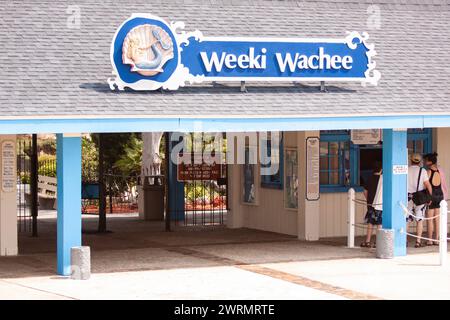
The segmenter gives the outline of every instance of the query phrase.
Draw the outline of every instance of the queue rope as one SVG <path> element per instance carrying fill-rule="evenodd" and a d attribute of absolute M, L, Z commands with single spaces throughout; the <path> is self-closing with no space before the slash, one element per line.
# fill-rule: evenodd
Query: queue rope
<path fill-rule="evenodd" d="M 431 220 L 435 219 L 440 216 L 440 214 L 436 215 L 435 215 L 432 217 L 424 217 L 420 218 L 415 215 L 411 212 L 401 203 L 400 204 L 403 210 L 407 212 L 407 213 L 403 214 L 405 215 L 405 217 L 411 216 L 417 219 L 426 220 Z M 358 204 L 365 205 L 366 205 L 365 201 L 361 199 L 353 199 L 354 202 Z M 372 206 L 381 205 L 383 204 L 367 204 L 367 206 Z M 450 225 L 450 221 L 446 224 Z M 447 212 L 450 214 L 450 211 Z M 348 222 L 347 223 L 348 225 Z"/>
<path fill-rule="evenodd" d="M 351 225 L 353 226 L 361 229 L 366 229 L 364 230 L 368 229 L 368 228 L 367 224 L 357 223 Z M 348 224 L 349 224 L 348 220 L 347 223 Z"/>
<path fill-rule="evenodd" d="M 403 233 L 407 235 L 412 237 L 421 239 L 429 241 L 437 242 L 440 243 L 440 240 L 438 239 L 433 239 L 425 237 L 420 236 L 420 237 L 416 235 L 406 232 L 402 230 L 402 231 L 399 232 L 402 233 Z M 450 238 L 447 238 L 447 241 L 450 241 Z"/>
<path fill-rule="evenodd" d="M 429 241 L 440 242 L 440 240 L 432 239 L 425 237 L 420 237 L 411 233 L 406 232 L 402 231 L 400 231 L 400 232 L 412 237 L 417 238 L 418 238 Z M 356 224 L 352 224 L 352 226 L 362 229 L 366 230 L 367 229 L 368 229 L 367 225 L 359 223 L 354 223 Z M 447 241 L 450 241 L 450 238 L 447 238 Z"/>
<path fill-rule="evenodd" d="M 432 220 L 437 218 L 440 217 L 440 213 L 431 217 L 419 217 L 415 215 L 406 208 L 402 202 L 399 202 L 399 203 L 402 208 L 404 212 L 404 216 L 407 217 L 411 216 L 417 220 Z"/>
<path fill-rule="evenodd" d="M 366 200 L 360 199 L 353 199 L 354 202 L 361 205 L 370 206 L 378 206 L 382 205 L 382 203 L 378 204 L 368 204 L 367 205 Z"/>

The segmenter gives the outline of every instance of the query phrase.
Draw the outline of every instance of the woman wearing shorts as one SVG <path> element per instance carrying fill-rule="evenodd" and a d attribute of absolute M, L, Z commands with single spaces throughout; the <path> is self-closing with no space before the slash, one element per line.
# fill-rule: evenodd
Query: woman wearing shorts
<path fill-rule="evenodd" d="M 376 243 L 371 244 L 371 238 L 374 228 L 380 229 L 382 225 L 382 167 L 381 162 L 376 162 L 374 165 L 373 174 L 368 180 L 364 187 L 364 195 L 366 199 L 367 203 L 367 212 L 365 216 L 365 221 L 368 225 L 367 231 L 366 238 L 365 242 L 362 242 L 360 246 L 363 247 L 374 248 L 376 247 Z"/>
<path fill-rule="evenodd" d="M 432 153 L 424 156 L 424 163 L 428 169 L 427 171 L 432 189 L 432 202 L 428 207 L 427 214 L 427 218 L 435 217 L 434 219 L 430 219 L 427 224 L 428 238 L 431 239 L 435 239 L 435 241 L 428 240 L 426 243 L 428 245 L 439 245 L 438 238 L 439 240 L 439 226 L 440 202 L 447 198 L 447 188 L 445 179 L 445 175 L 442 170 L 437 164 L 437 153 Z M 433 237 L 434 230 L 436 235 Z"/>

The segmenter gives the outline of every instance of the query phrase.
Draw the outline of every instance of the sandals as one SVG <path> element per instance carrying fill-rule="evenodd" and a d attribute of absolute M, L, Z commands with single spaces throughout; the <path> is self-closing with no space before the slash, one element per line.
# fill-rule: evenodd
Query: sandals
<path fill-rule="evenodd" d="M 428 246 L 433 246 L 434 244 L 434 242 L 432 241 L 427 241 L 426 244 Z"/>
<path fill-rule="evenodd" d="M 415 248 L 419 248 L 423 246 L 421 242 L 417 241 L 416 240 L 415 247 Z"/>
<path fill-rule="evenodd" d="M 369 248 L 376 248 L 376 243 L 374 242 L 372 246 L 371 242 L 362 242 L 360 245 L 360 247 Z"/>

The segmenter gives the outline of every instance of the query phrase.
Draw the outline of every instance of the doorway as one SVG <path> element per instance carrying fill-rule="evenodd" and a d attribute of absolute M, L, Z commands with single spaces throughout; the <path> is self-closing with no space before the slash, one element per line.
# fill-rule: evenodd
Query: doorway
<path fill-rule="evenodd" d="M 360 186 L 364 186 L 367 181 L 372 174 L 375 162 L 382 162 L 382 145 L 361 145 L 359 149 L 359 180 Z"/>

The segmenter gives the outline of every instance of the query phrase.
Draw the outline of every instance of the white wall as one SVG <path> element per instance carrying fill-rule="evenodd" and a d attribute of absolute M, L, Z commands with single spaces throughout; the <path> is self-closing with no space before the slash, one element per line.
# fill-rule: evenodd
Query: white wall
<path fill-rule="evenodd" d="M 259 165 L 255 166 L 255 172 L 256 200 L 255 204 L 246 204 L 242 202 L 243 188 L 243 165 L 230 165 L 230 174 L 229 203 L 231 211 L 228 216 L 228 227 L 245 227 L 262 230 L 292 235 L 297 235 L 297 226 L 298 210 L 294 209 L 286 209 L 284 205 L 284 194 L 283 190 L 267 188 L 261 188 L 260 173 Z M 286 132 L 284 135 L 284 148 L 297 148 L 297 132 Z"/>
<path fill-rule="evenodd" d="M 3 154 L 0 151 L 0 225 L 0 255 L 2 256 L 17 255 L 18 251 L 17 224 L 17 203 L 16 168 L 16 157 L 14 157 L 14 185 L 12 191 L 5 191 L 3 187 L 2 175 L 3 171 L 2 158 Z M 16 135 L 0 135 L 0 150 L 4 141 L 11 141 L 16 144 Z"/>

